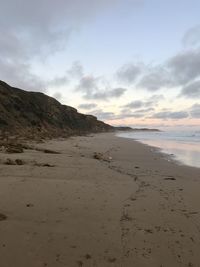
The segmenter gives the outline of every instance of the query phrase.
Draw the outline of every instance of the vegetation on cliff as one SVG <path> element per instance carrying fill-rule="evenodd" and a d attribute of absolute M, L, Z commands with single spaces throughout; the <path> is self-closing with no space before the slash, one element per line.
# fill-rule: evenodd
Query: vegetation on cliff
<path fill-rule="evenodd" d="M 1 133 L 8 132 L 12 134 L 35 135 L 40 135 L 45 137 L 63 136 L 93 132 L 101 132 L 110 131 L 114 129 L 113 127 L 98 120 L 95 116 L 80 114 L 75 108 L 61 104 L 57 100 L 42 93 L 36 92 L 30 92 L 9 86 L 6 82 L 0 81 L 0 129 Z"/>

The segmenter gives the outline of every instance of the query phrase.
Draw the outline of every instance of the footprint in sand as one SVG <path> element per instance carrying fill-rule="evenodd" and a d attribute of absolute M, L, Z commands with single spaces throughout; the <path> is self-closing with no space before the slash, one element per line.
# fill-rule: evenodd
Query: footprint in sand
<path fill-rule="evenodd" d="M 35 206 L 31 203 L 29 203 L 25 205 L 27 206 L 25 207 L 33 207 Z"/>
<path fill-rule="evenodd" d="M 83 262 L 81 261 L 77 261 L 77 263 L 79 267 L 83 266 Z"/>
<path fill-rule="evenodd" d="M 144 229 L 145 233 L 152 234 L 153 234 L 153 230 L 151 229 Z"/>
<path fill-rule="evenodd" d="M 138 199 L 134 197 L 131 197 L 130 200 L 132 201 L 136 201 Z"/>
<path fill-rule="evenodd" d="M 0 221 L 3 221 L 7 219 L 7 216 L 3 214 L 0 214 Z"/>
<path fill-rule="evenodd" d="M 89 254 L 86 254 L 84 257 L 88 260 L 92 258 L 93 257 Z"/>
<path fill-rule="evenodd" d="M 110 258 L 109 257 L 108 262 L 112 263 L 116 262 L 117 259 L 115 258 Z"/>

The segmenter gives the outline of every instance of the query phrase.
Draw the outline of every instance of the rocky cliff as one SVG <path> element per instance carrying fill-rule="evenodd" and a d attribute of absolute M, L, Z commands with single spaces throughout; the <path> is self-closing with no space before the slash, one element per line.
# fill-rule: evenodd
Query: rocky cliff
<path fill-rule="evenodd" d="M 0 129 L 1 133 L 7 132 L 13 134 L 36 135 L 38 134 L 45 137 L 62 136 L 74 134 L 79 134 L 91 132 L 101 132 L 113 130 L 113 127 L 98 120 L 95 116 L 81 114 L 74 108 L 60 104 L 57 100 L 42 93 L 36 92 L 30 92 L 9 86 L 6 82 L 0 81 Z"/>

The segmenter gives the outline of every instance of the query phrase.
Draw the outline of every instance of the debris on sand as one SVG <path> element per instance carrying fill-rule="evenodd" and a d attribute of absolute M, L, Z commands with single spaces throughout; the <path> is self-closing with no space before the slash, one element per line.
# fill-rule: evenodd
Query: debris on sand
<path fill-rule="evenodd" d="M 34 148 L 34 150 L 42 152 L 49 154 L 62 154 L 60 152 L 52 150 L 40 148 Z"/>
<path fill-rule="evenodd" d="M 127 214 L 123 214 L 120 220 L 121 221 L 132 221 L 132 218 Z"/>
<path fill-rule="evenodd" d="M 24 151 L 22 146 L 18 144 L 15 145 L 11 144 L 13 145 L 8 145 L 8 147 L 6 147 L 5 152 L 8 153 L 23 153 Z"/>
<path fill-rule="evenodd" d="M 24 165 L 25 164 L 23 160 L 19 159 L 13 160 L 9 158 L 7 158 L 4 163 L 6 165 Z"/>
<path fill-rule="evenodd" d="M 43 151 L 44 153 L 53 154 L 62 154 L 59 152 L 47 149 L 44 149 Z"/>
<path fill-rule="evenodd" d="M 34 163 L 34 166 L 41 167 L 55 167 L 55 165 L 52 165 L 48 163 L 36 163 L 38 162 Z"/>
<path fill-rule="evenodd" d="M 31 145 L 24 143 L 20 143 L 16 140 L 17 141 L 4 141 L 0 140 L 0 151 L 4 152 L 5 153 L 23 153 L 25 149 L 26 150 L 33 150 L 49 154 L 61 154 L 60 152 L 49 149 L 37 147 L 33 145 Z"/>
<path fill-rule="evenodd" d="M 6 165 L 16 165 L 15 161 L 10 159 L 11 158 L 7 158 L 4 163 Z"/>
<path fill-rule="evenodd" d="M 16 159 L 15 162 L 17 165 L 24 165 L 25 164 L 23 160 L 19 159 Z"/>
<path fill-rule="evenodd" d="M 104 161 L 109 162 L 113 159 L 112 158 L 111 156 L 108 156 L 102 153 L 94 152 L 93 158 L 95 159 Z"/>
<path fill-rule="evenodd" d="M 101 153 L 94 152 L 94 157 L 93 155 L 94 159 L 101 160 L 103 159 L 103 154 Z"/>
<path fill-rule="evenodd" d="M 173 181 L 177 179 L 173 177 L 167 177 L 163 179 L 166 180 L 173 180 Z"/>

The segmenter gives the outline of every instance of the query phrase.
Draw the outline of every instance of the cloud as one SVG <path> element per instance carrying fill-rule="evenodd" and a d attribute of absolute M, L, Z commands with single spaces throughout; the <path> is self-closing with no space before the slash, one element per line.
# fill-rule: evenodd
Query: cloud
<path fill-rule="evenodd" d="M 140 109 L 136 111 L 136 112 L 145 114 L 150 112 L 154 111 L 154 108 L 148 108 L 144 109 Z"/>
<path fill-rule="evenodd" d="M 118 116 L 118 119 L 135 118 L 143 118 L 144 116 L 144 114 L 142 113 L 135 112 L 133 113 L 132 111 L 131 113 L 123 114 L 120 115 L 122 116 Z"/>
<path fill-rule="evenodd" d="M 195 48 L 197 49 L 184 50 L 175 55 L 167 60 L 163 64 L 155 66 L 146 67 L 147 71 L 146 69 L 141 77 L 141 78 L 137 84 L 137 86 L 141 88 L 152 92 L 157 91 L 163 88 L 170 88 L 183 86 L 191 82 L 200 77 L 200 48 Z"/>
<path fill-rule="evenodd" d="M 184 51 L 176 55 L 170 59 L 167 63 L 167 67 L 169 68 L 171 77 L 172 77 L 174 85 L 183 85 L 192 81 L 200 76 L 200 49 L 192 49 L 194 50 Z"/>
<path fill-rule="evenodd" d="M 108 100 L 112 98 L 118 98 L 120 97 L 125 93 L 126 89 L 124 88 L 116 88 L 107 90 L 100 91 L 99 89 L 99 91 L 86 96 L 86 98 L 95 99 L 104 100 Z"/>
<path fill-rule="evenodd" d="M 103 120 L 111 120 L 115 119 L 116 115 L 112 112 L 106 112 L 101 109 L 96 110 L 92 111 L 91 110 L 91 114 L 97 117 L 98 119 Z"/>
<path fill-rule="evenodd" d="M 19 87 L 30 90 L 42 90 L 45 82 L 32 72 L 32 62 L 44 61 L 46 58 L 54 56 L 56 52 L 61 51 L 66 48 L 69 39 L 72 33 L 80 29 L 84 24 L 89 22 L 99 13 L 108 8 L 113 8 L 121 0 L 104 0 L 100 1 L 96 0 L 93 1 L 89 0 L 82 1 L 78 0 L 60 0 L 56 1 L 42 0 L 44 1 L 36 0 L 32 1 L 22 0 L 1 0 L 0 17 L 0 49 L 1 53 L 0 58 L 0 67 L 1 79 Z M 71 75 L 81 70 L 77 63 L 71 71 Z M 62 79 L 56 78 L 56 83 L 60 83 Z"/>
<path fill-rule="evenodd" d="M 69 83 L 69 81 L 68 77 L 64 75 L 65 76 L 55 77 L 54 79 L 47 82 L 48 86 L 59 87 L 63 87 L 61 86 L 65 85 Z"/>
<path fill-rule="evenodd" d="M 198 99 L 199 98 L 200 100 L 200 80 L 196 81 L 182 88 L 180 96 L 183 96 L 187 98 L 196 99 L 196 98 Z"/>
<path fill-rule="evenodd" d="M 140 74 L 141 72 L 141 66 L 136 64 L 126 64 L 120 68 L 117 72 L 117 77 L 119 80 L 128 84 L 133 84 Z"/>
<path fill-rule="evenodd" d="M 93 103 L 88 103 L 90 104 L 82 104 L 78 106 L 78 108 L 88 110 L 92 109 L 97 107 L 97 105 Z"/>
<path fill-rule="evenodd" d="M 124 107 L 126 108 L 130 108 L 137 109 L 142 107 L 143 105 L 144 107 L 144 102 L 140 100 L 136 100 L 136 101 L 131 102 L 125 105 Z"/>
<path fill-rule="evenodd" d="M 200 25 L 196 25 L 196 26 L 189 29 L 184 35 L 182 41 L 183 45 L 187 47 L 189 46 L 193 46 L 198 45 L 200 44 Z"/>
<path fill-rule="evenodd" d="M 46 85 L 45 81 L 40 78 L 36 75 L 32 74 L 30 64 L 23 62 L 15 60 L 16 61 L 3 60 L 0 55 L 0 69 L 1 79 L 8 83 L 12 86 L 31 91 L 46 91 Z"/>
<path fill-rule="evenodd" d="M 137 86 L 143 89 L 145 89 L 149 91 L 156 91 L 162 88 L 163 87 L 167 87 L 171 85 L 171 79 L 168 70 L 163 66 L 156 66 L 149 68 L 148 72 L 145 74 L 143 76 L 140 80 Z"/>
<path fill-rule="evenodd" d="M 165 100 L 165 97 L 161 94 L 155 94 L 153 95 L 147 99 L 147 102 L 149 106 L 150 104 L 153 105 L 157 105 L 160 101 Z"/>
<path fill-rule="evenodd" d="M 118 119 L 132 118 L 140 118 L 144 117 L 148 114 L 154 111 L 154 108 L 152 108 L 138 109 L 133 111 L 131 108 L 125 108 L 123 109 L 122 109 L 119 116 L 118 115 Z"/>
<path fill-rule="evenodd" d="M 124 107 L 122 108 L 137 109 L 141 108 L 157 106 L 160 101 L 164 99 L 163 95 L 152 95 L 151 97 L 145 100 L 136 100 L 129 103 L 121 107 Z"/>
<path fill-rule="evenodd" d="M 200 104 L 194 104 L 190 109 L 190 114 L 192 118 L 198 118 L 196 119 L 200 118 Z"/>
<path fill-rule="evenodd" d="M 133 111 L 131 108 L 124 108 L 124 110 L 123 108 L 119 114 L 111 114 L 113 115 L 108 118 L 110 120 L 119 120 L 129 118 L 144 118 L 148 115 L 146 114 L 151 114 L 154 110 L 154 108 L 138 109 Z"/>
<path fill-rule="evenodd" d="M 104 79 L 101 77 L 88 76 L 84 76 L 80 81 L 78 87 L 77 85 L 76 91 L 78 91 L 82 93 L 84 98 L 86 99 L 105 100 L 109 100 L 112 98 L 118 98 L 122 96 L 125 93 L 126 89 L 124 88 L 116 88 L 112 89 L 105 87 L 104 83 Z"/>
<path fill-rule="evenodd" d="M 189 83 L 193 82 L 200 77 L 200 49 L 197 45 L 196 47 L 191 47 L 183 50 L 173 56 L 161 64 L 160 65 L 146 66 L 143 70 L 140 81 L 138 82 L 137 86 L 143 89 L 154 92 L 163 88 L 169 88 L 185 86 Z M 200 25 L 197 26 L 188 30 L 185 34 L 183 38 L 183 44 L 187 46 L 190 45 L 195 45 L 200 44 Z"/>
<path fill-rule="evenodd" d="M 59 92 L 57 92 L 53 94 L 53 98 L 57 99 L 59 101 L 63 100 L 62 99 L 62 94 Z"/>
<path fill-rule="evenodd" d="M 74 61 L 70 69 L 67 71 L 69 78 L 79 78 L 79 79 L 83 77 L 84 76 L 84 72 L 83 67 L 79 61 L 75 61 L 75 63 Z"/>
<path fill-rule="evenodd" d="M 47 81 L 46 84 L 49 87 L 60 87 L 64 86 L 68 84 L 74 79 L 79 79 L 83 77 L 84 73 L 83 67 L 79 61 L 74 61 L 76 62 L 73 62 L 71 67 L 65 71 L 65 73 L 63 75 L 55 77 L 51 80 Z"/>
<path fill-rule="evenodd" d="M 189 116 L 188 112 L 184 111 L 173 111 L 175 112 L 167 111 L 161 111 L 163 112 L 159 112 L 152 115 L 151 118 L 162 119 L 176 119 L 174 120 L 178 119 L 182 119 L 190 117 Z"/>
<path fill-rule="evenodd" d="M 82 91 L 87 94 L 89 94 L 91 91 L 99 89 L 98 88 L 98 83 L 100 78 L 97 78 L 91 75 L 92 76 L 85 76 L 80 79 L 79 84 L 77 88 L 78 91 Z"/>
<path fill-rule="evenodd" d="M 106 112 L 101 109 L 96 110 L 92 111 L 91 110 L 91 114 L 95 115 L 98 119 L 105 120 L 111 120 L 109 121 L 115 120 L 119 120 L 129 118 L 142 118 L 144 117 L 147 110 L 141 110 L 137 112 L 138 111 L 134 112 L 133 113 L 130 109 L 126 109 L 122 110 L 120 114 L 116 114 L 112 112 Z"/>
<path fill-rule="evenodd" d="M 1 20 L 0 27 L 1 31 L 8 32 L 10 38 L 16 38 L 23 47 L 26 48 L 26 44 L 28 50 L 37 53 L 43 49 L 52 47 L 54 49 L 59 47 L 62 40 L 66 41 L 70 32 L 80 27 L 84 23 L 86 23 L 98 13 L 107 8 L 112 7 L 117 4 L 120 0 L 110 0 L 108 1 L 104 0 L 100 1 L 96 0 L 93 1 L 89 0 L 82 1 L 76 0 L 59 0 L 55 1 L 43 0 L 44 1 L 36 0 L 32 1 L 22 0 L 2 0 L 1 3 L 0 16 Z M 22 45 L 23 41 L 25 45 Z"/>

